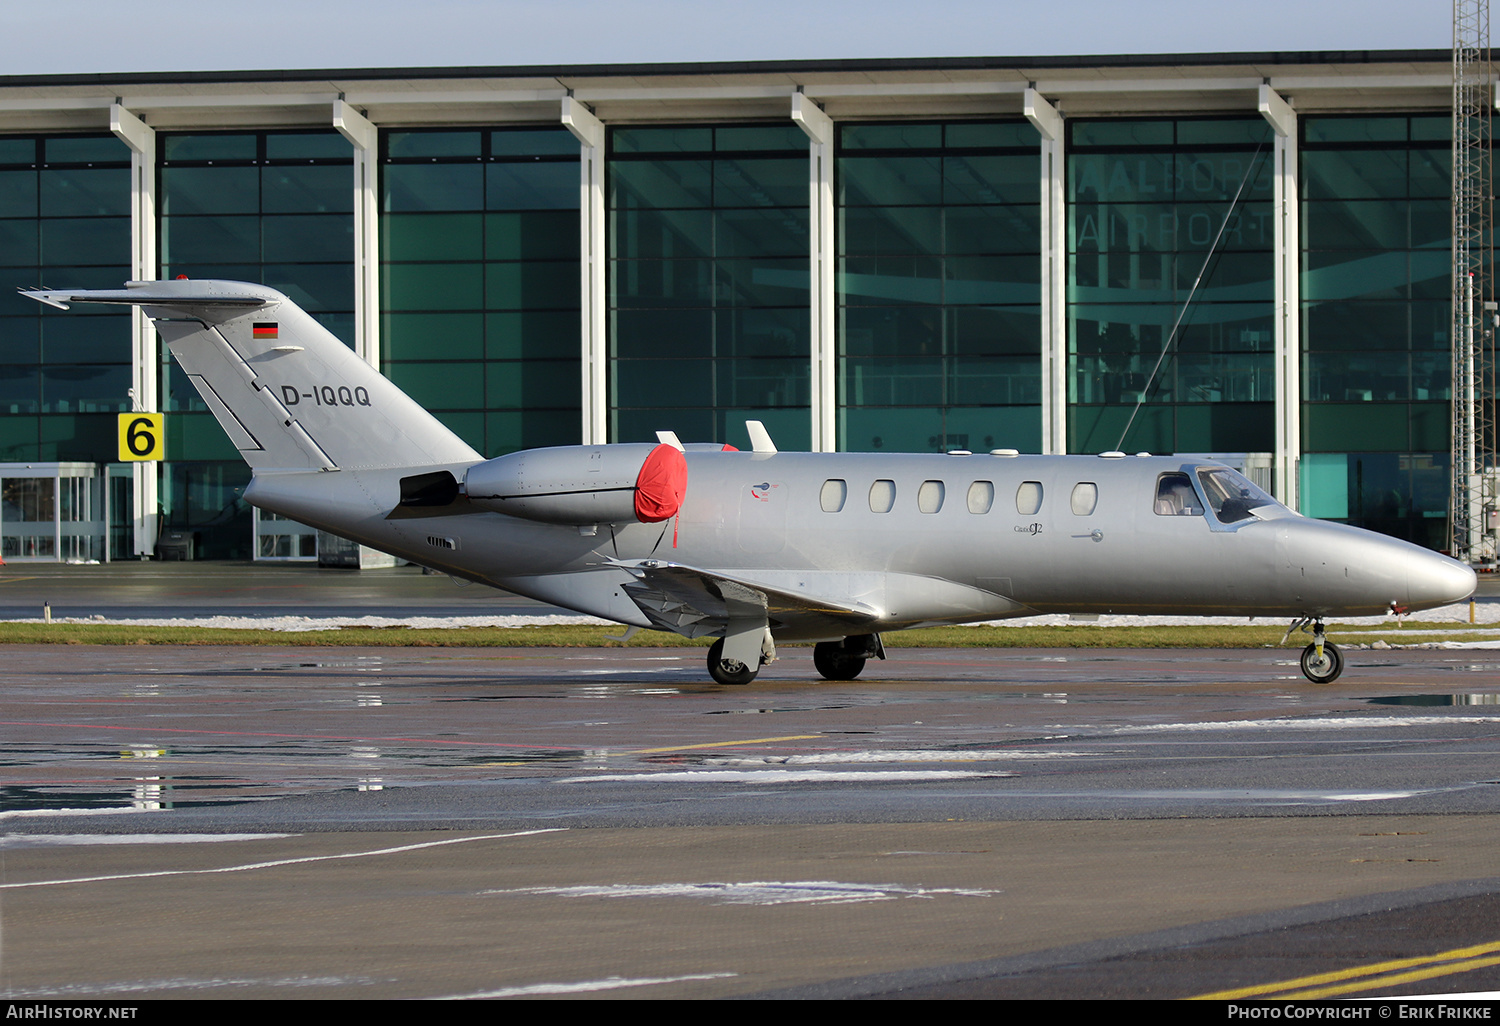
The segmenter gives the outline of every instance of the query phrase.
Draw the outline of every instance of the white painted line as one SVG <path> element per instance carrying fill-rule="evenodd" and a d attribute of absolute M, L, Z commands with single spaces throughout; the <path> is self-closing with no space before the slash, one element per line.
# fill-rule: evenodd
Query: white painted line
<path fill-rule="evenodd" d="M 125 813 L 138 813 L 148 811 L 158 811 L 137 807 L 108 807 L 102 808 L 25 809 L 0 812 L 0 821 L 11 819 L 66 816 L 111 815 Z"/>
<path fill-rule="evenodd" d="M 687 770 L 671 772 L 647 772 L 632 774 L 610 774 L 564 778 L 555 783 L 634 782 L 714 783 L 747 783 L 751 784 L 784 783 L 874 782 L 894 783 L 1005 777 L 1015 775 L 1008 772 L 991 772 L 948 770 L 918 771 L 849 771 L 845 772 L 818 770 Z"/>
<path fill-rule="evenodd" d="M 865 884 L 830 881 L 753 881 L 647 884 L 621 884 L 561 887 L 540 887 L 488 890 L 480 893 L 493 896 L 532 896 L 630 898 L 691 898 L 711 901 L 715 904 L 753 905 L 813 904 L 841 904 L 916 898 L 928 899 L 941 895 L 969 897 L 989 897 L 1002 892 L 991 889 L 927 888 L 893 884 Z"/>
<path fill-rule="evenodd" d="M 731 978 L 739 975 L 735 973 L 705 973 L 671 977 L 651 978 L 626 978 L 614 976 L 598 980 L 573 983 L 545 983 L 441 997 L 436 1000 L 472 1000 L 531 996 L 538 995 L 583 993 L 682 982 Z"/>
<path fill-rule="evenodd" d="M 715 755 L 706 757 L 704 762 L 728 766 L 777 765 L 800 765 L 878 763 L 981 762 L 1023 760 L 1040 760 L 1085 757 L 1095 753 L 1028 750 L 896 750 L 884 751 L 862 750 L 845 752 L 830 752 L 804 755 L 730 756 Z"/>
<path fill-rule="evenodd" d="M 1120 734 L 1180 731 L 1213 731 L 1247 729 L 1315 730 L 1382 729 L 1401 727 L 1450 725 L 1455 723 L 1489 725 L 1500 724 L 1500 714 L 1484 716 L 1433 716 L 1429 715 L 1411 716 L 1318 717 L 1302 719 L 1266 719 L 1231 721 L 1185 722 L 1142 725 L 1117 728 L 1113 733 Z"/>
<path fill-rule="evenodd" d="M 385 855 L 475 841 L 521 837 L 563 831 L 568 828 L 547 828 L 533 830 L 442 840 L 369 851 L 305 857 L 207 869 L 156 871 L 88 877 L 0 884 L 0 890 L 87 883 L 156 877 L 202 875 L 237 872 L 308 863 Z"/>
<path fill-rule="evenodd" d="M 92 984 L 72 984 L 56 987 L 27 989 L 9 989 L 4 993 L 8 1000 L 51 998 L 69 1000 L 98 995 L 128 994 L 169 990 L 202 990 L 227 987 L 312 987 L 368 985 L 378 981 L 368 977 L 329 977 L 318 977 L 170 979 L 132 982 L 104 982 Z"/>

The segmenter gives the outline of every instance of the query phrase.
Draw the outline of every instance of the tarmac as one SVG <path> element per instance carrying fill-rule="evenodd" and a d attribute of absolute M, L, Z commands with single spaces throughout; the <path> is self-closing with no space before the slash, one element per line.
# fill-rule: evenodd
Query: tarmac
<path fill-rule="evenodd" d="M 0 619 L 36 618 L 46 603 L 55 617 L 200 617 L 223 614 L 272 617 L 296 615 L 341 616 L 410 616 L 541 615 L 569 613 L 544 603 L 410 566 L 361 570 L 319 567 L 308 563 L 115 561 L 107 564 L 70 564 L 11 561 L 0 567 Z"/>
<path fill-rule="evenodd" d="M 1297 673 L 1294 650 L 898 650 L 851 683 L 820 681 L 805 649 L 790 649 L 749 687 L 724 688 L 705 680 L 701 649 L 521 649 L 7 646 L 0 670 L 0 996 L 16 1002 L 213 998 L 1090 997 L 1500 995 L 1500 785 L 1500 657 L 1486 651 L 1355 651 L 1340 681 L 1314 688 Z M 371 571 L 202 563 L 0 567 L 0 614 L 33 617 L 44 600 L 60 615 L 302 614 L 461 615 L 551 608 L 407 568 Z"/>

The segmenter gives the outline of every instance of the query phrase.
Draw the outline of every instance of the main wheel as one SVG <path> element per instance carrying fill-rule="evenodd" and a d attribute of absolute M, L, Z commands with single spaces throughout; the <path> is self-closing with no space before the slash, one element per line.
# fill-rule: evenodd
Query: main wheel
<path fill-rule="evenodd" d="M 1309 644 L 1303 651 L 1300 661 L 1302 673 L 1313 683 L 1322 684 L 1330 683 L 1339 677 L 1343 668 L 1343 661 L 1341 653 L 1333 644 L 1325 642 L 1323 646 L 1323 658 L 1319 660 L 1316 650 L 1316 644 Z"/>
<path fill-rule="evenodd" d="M 823 678 L 830 680 L 843 681 L 852 680 L 858 677 L 866 665 L 866 658 L 862 656 L 852 655 L 845 650 L 842 642 L 821 642 L 814 646 L 813 656 L 815 667 Z"/>
<path fill-rule="evenodd" d="M 717 639 L 708 650 L 707 662 L 708 670 L 712 678 L 721 685 L 745 685 L 754 680 L 759 671 L 759 666 L 751 668 L 738 660 L 723 660 L 724 639 Z"/>

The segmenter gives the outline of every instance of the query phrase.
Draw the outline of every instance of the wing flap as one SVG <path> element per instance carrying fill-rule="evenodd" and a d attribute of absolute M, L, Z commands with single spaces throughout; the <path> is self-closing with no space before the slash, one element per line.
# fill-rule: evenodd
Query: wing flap
<path fill-rule="evenodd" d="M 718 634 L 732 621 L 763 619 L 770 627 L 798 636 L 830 636 L 857 633 L 879 619 L 880 611 L 866 605 L 790 591 L 760 582 L 679 564 L 650 560 L 617 562 L 637 579 L 623 588 L 654 625 L 692 638 Z"/>

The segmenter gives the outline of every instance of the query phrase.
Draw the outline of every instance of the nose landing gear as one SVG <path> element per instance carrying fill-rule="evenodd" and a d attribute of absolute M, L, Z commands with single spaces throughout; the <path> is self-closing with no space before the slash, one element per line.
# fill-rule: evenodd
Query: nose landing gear
<path fill-rule="evenodd" d="M 1326 640 L 1324 625 L 1319 617 L 1297 619 L 1289 628 L 1286 637 L 1296 631 L 1311 632 L 1313 640 L 1303 651 L 1300 658 L 1300 666 L 1303 673 L 1311 682 L 1318 684 L 1329 684 L 1339 677 L 1343 668 L 1343 658 L 1337 647 Z"/>

